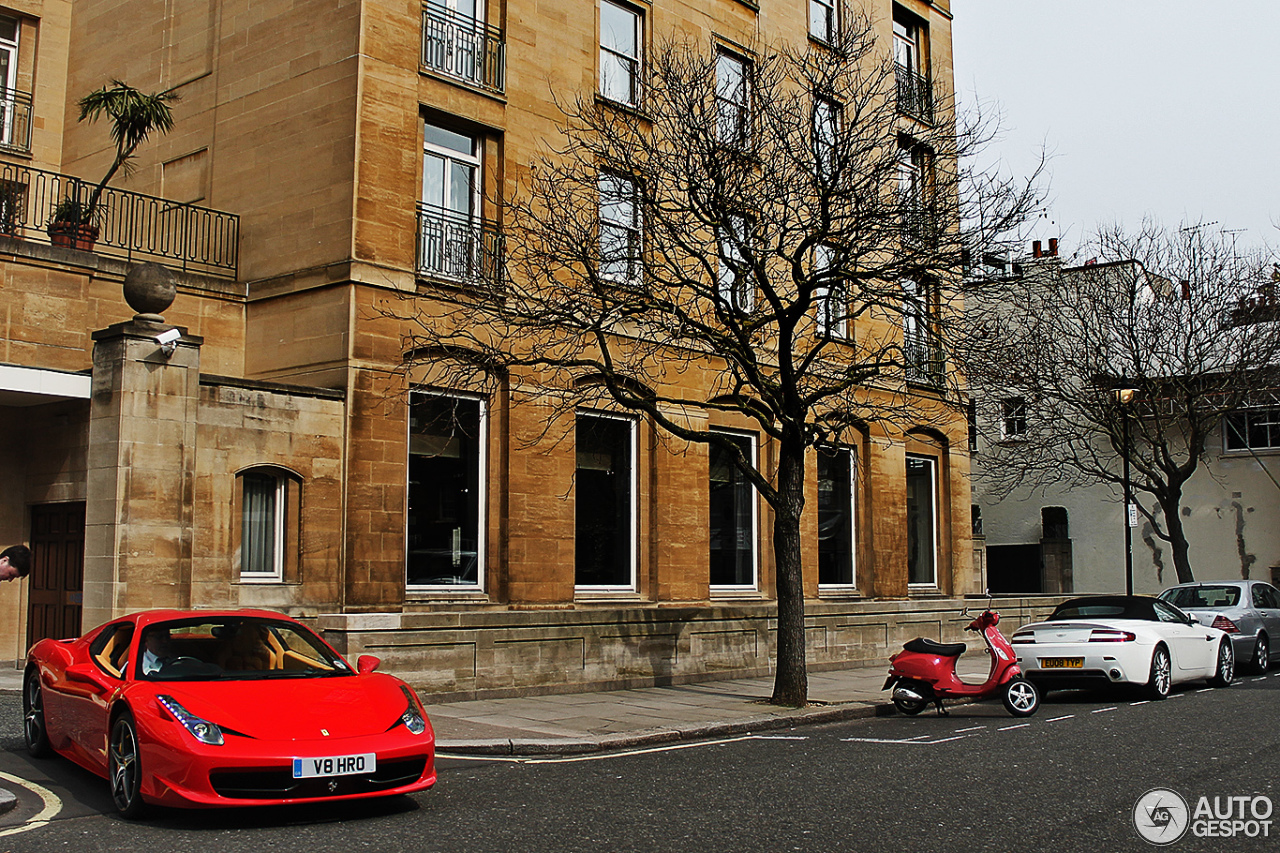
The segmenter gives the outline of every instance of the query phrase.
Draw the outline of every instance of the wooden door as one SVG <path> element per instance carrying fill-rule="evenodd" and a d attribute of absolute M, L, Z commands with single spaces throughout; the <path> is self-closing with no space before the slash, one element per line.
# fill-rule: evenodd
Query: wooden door
<path fill-rule="evenodd" d="M 28 647 L 46 636 L 60 639 L 80 636 L 81 628 L 85 527 L 85 502 L 66 503 L 32 505 L 31 510 L 31 534 L 30 541 L 33 563 L 29 578 Z"/>

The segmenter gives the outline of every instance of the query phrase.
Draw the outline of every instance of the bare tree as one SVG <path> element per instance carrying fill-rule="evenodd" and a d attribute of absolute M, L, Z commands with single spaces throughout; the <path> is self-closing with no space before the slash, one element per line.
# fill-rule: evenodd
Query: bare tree
<path fill-rule="evenodd" d="M 980 422 L 997 432 L 985 450 L 980 475 L 996 498 L 1022 487 L 1070 486 L 1104 483 L 1122 487 L 1124 459 L 1130 462 L 1130 477 L 1136 505 L 1158 537 L 1170 543 L 1179 582 L 1193 580 L 1181 510 L 1182 489 L 1206 458 L 1207 441 L 1228 414 L 1248 405 L 1253 397 L 1275 387 L 1280 345 L 1280 326 L 1265 296 L 1270 263 L 1263 253 L 1239 251 L 1230 236 L 1197 225 L 1170 231 L 1148 221 L 1134 233 L 1116 226 L 1102 231 L 1082 253 L 1098 255 L 1083 267 L 1065 268 L 1054 258 L 1025 262 L 1018 277 L 977 281 L 971 287 L 965 366 L 973 382 Z"/>
<path fill-rule="evenodd" d="M 807 698 L 801 548 L 806 452 L 869 422 L 905 424 L 955 419 L 957 395 L 943 357 L 943 327 L 955 305 L 963 250 L 959 229 L 961 147 L 944 93 L 930 92 L 925 122 L 903 119 L 893 62 L 866 19 L 848 20 L 829 46 L 756 45 L 740 54 L 718 52 L 712 45 L 675 41 L 656 46 L 636 78 L 605 87 L 622 105 L 588 93 L 561 101 L 563 140 L 534 163 L 514 194 L 501 202 L 509 223 L 507 277 L 490 299 L 388 305 L 388 312 L 416 320 L 408 348 L 416 365 L 428 359 L 439 382 L 475 383 L 487 376 L 535 376 L 538 400 L 566 412 L 592 398 L 642 414 L 661 431 L 684 441 L 706 443 L 729 455 L 772 509 L 778 616 L 776 704 L 803 705 Z M 706 428 L 707 416 L 727 412 L 747 418 L 773 442 L 775 467 L 758 471 L 729 436 Z"/>

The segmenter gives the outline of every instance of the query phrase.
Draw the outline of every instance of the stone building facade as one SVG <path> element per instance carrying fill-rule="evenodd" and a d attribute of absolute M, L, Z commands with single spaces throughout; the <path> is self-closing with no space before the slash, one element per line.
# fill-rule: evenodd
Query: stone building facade
<path fill-rule="evenodd" d="M 346 652 L 374 651 L 421 686 L 447 694 L 675 680 L 769 671 L 773 590 L 767 504 L 749 494 L 729 532 L 745 555 L 741 577 L 713 583 L 712 489 L 718 465 L 704 446 L 672 450 L 645 422 L 627 421 L 624 441 L 588 452 L 550 430 L 535 388 L 480 399 L 466 390 L 404 383 L 403 324 L 378 310 L 387 299 L 448 299 L 499 247 L 504 214 L 491 200 L 515 186 L 542 144 L 557 134 L 553 94 L 595 91 L 603 59 L 602 18 L 619 15 L 633 23 L 639 60 L 658 34 L 732 43 L 811 40 L 844 0 L 657 0 L 538 3 L 521 0 L 299 0 L 289 3 L 208 0 L 11 1 L 0 7 L 0 20 L 17 22 L 16 84 L 32 92 L 29 142 L 0 146 L 0 169 L 27 194 L 21 223 L 0 245 L 0 539 L 26 540 L 45 555 L 37 581 L 0 589 L 0 659 L 20 660 L 27 644 L 47 632 L 76 632 L 123 612 L 150 607 L 269 606 L 311 621 Z M 980 591 L 973 561 L 966 426 L 964 416 L 888 431 L 870 427 L 824 475 L 809 465 L 808 501 L 843 478 L 831 517 L 841 521 L 845 567 L 835 583 L 820 580 L 818 513 L 806 519 L 805 584 L 811 618 L 811 659 L 818 667 L 877 657 L 918 602 Z M 148 142 L 111 205 L 144 211 L 124 224 L 108 224 L 91 251 L 48 244 L 43 225 L 57 192 L 103 173 L 111 155 L 103 126 L 77 122 L 75 98 L 112 80 L 179 93 L 174 131 Z M 901 132 L 908 136 L 925 102 L 952 89 L 948 0 L 860 0 L 900 65 Z M 626 502 L 634 520 L 623 583 L 585 584 L 575 571 L 576 493 L 599 453 L 623 453 L 632 476 L 608 493 Z M 130 309 L 119 294 L 139 261 L 160 261 L 176 273 L 177 299 L 157 317 Z M 717 426 L 740 432 L 764 467 L 771 463 L 769 442 L 728 417 Z M 907 552 L 928 555 L 924 573 L 909 579 Z M 169 327 L 182 333 L 172 345 L 156 338 Z M 445 409 L 456 432 L 435 429 Z"/>

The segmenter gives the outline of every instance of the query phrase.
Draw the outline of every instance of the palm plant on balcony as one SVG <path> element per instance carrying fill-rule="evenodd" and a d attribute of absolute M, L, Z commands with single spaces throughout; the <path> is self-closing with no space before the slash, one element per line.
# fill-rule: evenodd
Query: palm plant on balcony
<path fill-rule="evenodd" d="M 135 151 L 153 132 L 166 133 L 173 128 L 174 121 L 170 104 L 178 100 L 178 95 L 172 91 L 145 93 L 119 80 L 113 80 L 111 84 L 89 93 L 78 101 L 80 112 L 78 120 L 93 122 L 104 116 L 110 121 L 110 133 L 116 149 L 114 160 L 100 182 L 94 187 L 86 201 L 81 201 L 78 181 L 73 183 L 71 193 L 58 201 L 47 227 L 53 243 L 89 250 L 97 239 L 99 230 L 95 222 L 103 192 L 113 177 L 122 169 L 128 174 Z"/>

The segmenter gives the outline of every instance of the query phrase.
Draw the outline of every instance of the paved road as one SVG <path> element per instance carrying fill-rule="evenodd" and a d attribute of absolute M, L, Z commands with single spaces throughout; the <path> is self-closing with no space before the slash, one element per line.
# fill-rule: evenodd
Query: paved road
<path fill-rule="evenodd" d="M 31 791 L 19 788 L 20 808 L 0 819 L 0 833 L 0 853 L 7 851 L 343 851 L 436 851 L 446 853 L 683 851 L 749 853 L 856 851 L 1135 851 L 1155 849 L 1138 837 L 1130 818 L 1138 798 L 1154 787 L 1170 788 L 1187 799 L 1262 795 L 1280 804 L 1280 674 L 1260 680 L 1251 677 L 1226 690 L 1181 689 L 1165 703 L 1151 703 L 1111 694 L 1054 694 L 1029 721 L 1015 720 L 991 704 L 953 709 L 952 716 L 889 717 L 626 753 L 561 759 L 441 759 L 441 781 L 434 792 L 372 804 L 207 812 L 166 812 L 145 823 L 129 823 L 112 816 L 104 783 L 62 760 L 30 762 L 20 749 L 15 696 L 0 697 L 0 772 L 39 784 L 59 800 L 58 812 L 32 824 L 44 804 Z M 1279 830 L 1267 838 L 1197 838 L 1190 834 L 1166 849 L 1178 851 L 1280 851 Z"/>

